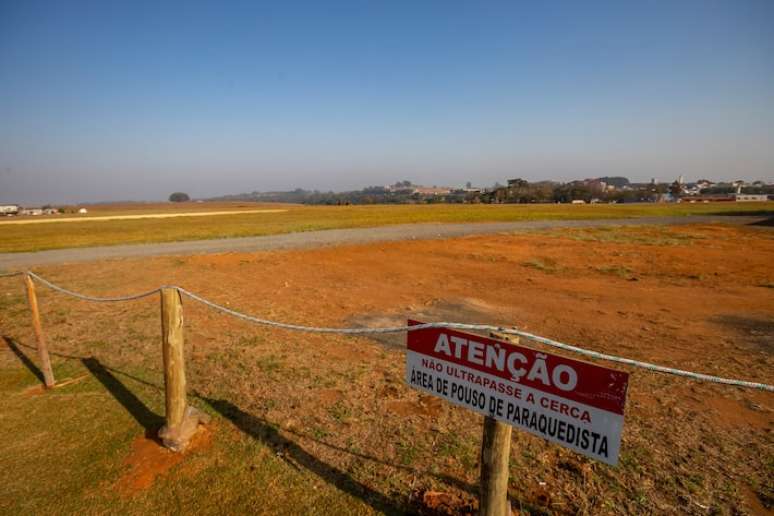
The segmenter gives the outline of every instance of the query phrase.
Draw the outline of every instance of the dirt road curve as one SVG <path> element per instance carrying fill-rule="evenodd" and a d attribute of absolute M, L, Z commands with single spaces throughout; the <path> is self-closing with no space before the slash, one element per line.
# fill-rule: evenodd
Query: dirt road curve
<path fill-rule="evenodd" d="M 31 253 L 0 253 L 0 272 L 34 266 L 122 258 L 149 256 L 198 254 L 232 252 L 245 252 L 274 249 L 280 249 L 417 239 L 441 239 L 476 234 L 492 234 L 516 231 L 547 229 L 608 226 L 702 224 L 711 223 L 750 224 L 764 220 L 760 217 L 692 216 L 688 217 L 646 217 L 631 219 L 585 220 L 549 220 L 520 222 L 398 225 L 373 228 L 342 229 L 240 238 L 201 240 L 134 245 L 122 245 L 43 251 Z"/>

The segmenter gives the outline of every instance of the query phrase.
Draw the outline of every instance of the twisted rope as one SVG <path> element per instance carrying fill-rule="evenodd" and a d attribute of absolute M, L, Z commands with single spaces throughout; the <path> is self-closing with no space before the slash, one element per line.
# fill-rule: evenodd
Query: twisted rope
<path fill-rule="evenodd" d="M 183 288 L 175 286 L 164 286 L 139 294 L 116 297 L 95 297 L 82 294 L 63 288 L 31 272 L 26 272 L 30 277 L 59 292 L 82 300 L 98 302 L 114 302 L 140 299 L 157 293 L 163 288 L 174 288 L 184 295 L 215 310 L 251 323 L 293 331 L 335 334 L 356 335 L 399 333 L 430 329 L 448 329 L 496 332 L 523 337 L 545 345 L 597 359 L 618 363 L 651 371 L 689 378 L 696 380 L 774 392 L 774 385 L 721 377 L 673 368 L 585 349 L 517 329 L 481 324 L 470 324 L 446 322 L 428 323 L 410 326 L 402 326 L 371 328 L 349 328 L 319 327 L 285 323 L 255 317 L 226 307 L 208 300 Z M 21 273 L 10 273 L 16 275 Z"/>
<path fill-rule="evenodd" d="M 652 371 L 690 378 L 714 383 L 744 387 L 774 392 L 774 385 L 720 377 L 678 369 L 616 356 L 590 350 L 567 344 L 517 329 L 481 324 L 470 324 L 446 322 L 426 323 L 417 325 L 374 328 L 340 328 L 308 326 L 278 322 L 259 318 L 242 313 L 212 302 L 182 288 L 177 287 L 180 293 L 207 306 L 216 310 L 252 323 L 293 331 L 357 335 L 370 334 L 382 334 L 417 331 L 427 329 L 438 328 L 495 332 L 520 336 L 543 344 L 552 347 L 594 358 L 628 365 Z"/>
<path fill-rule="evenodd" d="M 97 302 L 118 302 L 135 300 L 150 296 L 160 291 L 163 286 L 146 292 L 132 295 L 111 297 L 97 297 L 81 294 L 61 287 L 30 271 L 26 273 L 32 278 L 40 282 L 50 288 L 61 293 L 86 301 Z"/>

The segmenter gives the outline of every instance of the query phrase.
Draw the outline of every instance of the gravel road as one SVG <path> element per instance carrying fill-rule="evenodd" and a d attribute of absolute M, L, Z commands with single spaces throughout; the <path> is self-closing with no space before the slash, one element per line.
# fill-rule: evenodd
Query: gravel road
<path fill-rule="evenodd" d="M 232 252 L 245 252 L 276 249 L 285 249 L 347 244 L 381 242 L 417 239 L 441 239 L 480 234 L 493 234 L 527 230 L 616 226 L 699 224 L 714 223 L 750 224 L 762 221 L 762 217 L 722 216 L 690 216 L 686 217 L 647 217 L 627 219 L 567 220 L 548 220 L 513 222 L 444 224 L 438 223 L 386 226 L 374 228 L 340 229 L 253 237 L 188 241 L 132 245 L 122 245 L 52 250 L 23 253 L 0 253 L 0 271 L 15 270 L 33 266 L 149 256 L 198 254 Z"/>

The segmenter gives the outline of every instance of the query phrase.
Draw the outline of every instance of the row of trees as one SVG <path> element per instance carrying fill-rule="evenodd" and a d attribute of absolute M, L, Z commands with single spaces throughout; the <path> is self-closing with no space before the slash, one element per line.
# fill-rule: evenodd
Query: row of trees
<path fill-rule="evenodd" d="M 642 202 L 655 201 L 663 194 L 667 193 L 668 187 L 662 184 L 633 187 L 626 178 L 602 178 L 594 182 L 580 181 L 561 183 L 546 181 L 531 183 L 523 179 L 510 180 L 507 186 L 500 186 L 490 191 L 479 194 L 480 202 L 489 203 L 567 203 L 579 200 L 586 202 L 591 202 L 596 200 L 606 202 Z M 617 183 L 619 187 L 614 190 L 609 190 L 604 187 L 610 183 L 602 179 L 620 179 Z M 619 188 L 629 186 L 625 190 Z"/>
<path fill-rule="evenodd" d="M 190 198 L 188 194 L 183 192 L 173 192 L 169 197 L 169 201 L 172 202 L 185 202 L 190 201 Z"/>
<path fill-rule="evenodd" d="M 676 198 L 683 196 L 683 185 L 677 182 L 671 184 L 661 183 L 630 183 L 626 177 L 605 177 L 600 179 L 562 183 L 550 181 L 530 182 L 521 178 L 509 180 L 507 186 L 498 184 L 482 191 L 472 189 L 469 182 L 465 189 L 459 189 L 446 193 L 415 193 L 416 186 L 407 180 L 397 182 L 389 187 L 372 186 L 356 191 L 340 192 L 297 189 L 285 192 L 255 192 L 221 197 L 212 200 L 278 202 L 337 205 L 362 204 L 461 203 L 568 203 L 573 201 L 626 203 L 637 202 L 655 202 L 669 197 Z M 774 186 L 743 187 L 743 193 L 774 193 Z M 734 193 L 734 188 L 729 185 L 717 185 L 701 193 Z"/>
<path fill-rule="evenodd" d="M 750 186 L 745 186 L 741 188 L 741 193 L 746 194 L 763 194 L 774 195 L 774 185 L 759 184 L 759 185 L 754 184 Z M 735 193 L 737 188 L 730 184 L 717 184 L 705 189 L 700 192 L 703 194 L 718 195 Z"/>
<path fill-rule="evenodd" d="M 431 194 L 415 193 L 415 186 L 409 181 L 401 181 L 390 187 L 372 186 L 356 191 L 340 192 L 297 189 L 285 192 L 255 192 L 221 197 L 212 200 L 229 201 L 284 202 L 310 204 L 343 205 L 354 204 L 471 203 L 566 203 L 575 200 L 590 202 L 594 199 L 619 202 L 638 202 L 654 200 L 653 196 L 666 192 L 666 187 L 660 188 L 655 192 L 647 191 L 619 191 L 608 193 L 601 192 L 581 182 L 559 183 L 547 181 L 530 183 L 522 179 L 510 180 L 508 186 L 498 185 L 483 191 L 474 190 L 469 187 L 441 194 Z"/>

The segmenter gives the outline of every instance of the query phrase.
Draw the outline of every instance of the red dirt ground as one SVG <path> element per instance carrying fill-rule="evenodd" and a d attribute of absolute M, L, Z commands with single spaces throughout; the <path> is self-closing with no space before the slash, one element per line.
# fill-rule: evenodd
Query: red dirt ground
<path fill-rule="evenodd" d="M 62 285 L 99 296 L 141 291 L 163 284 L 177 284 L 231 308 L 270 319 L 303 324 L 337 326 L 403 324 L 407 318 L 515 325 L 525 330 L 600 351 L 706 373 L 772 383 L 774 365 L 774 234 L 770 229 L 716 226 L 579 230 L 312 249 L 128 260 L 48 268 L 38 272 Z M 190 385 L 205 396 L 227 399 L 247 412 L 276 425 L 311 455 L 358 475 L 357 480 L 385 493 L 404 485 L 398 497 L 414 493 L 415 504 L 434 491 L 426 505 L 469 504 L 472 497 L 439 478 L 476 484 L 475 440 L 480 433 L 477 420 L 459 410 L 406 388 L 402 382 L 402 337 L 367 339 L 301 334 L 256 328 L 184 299 Z M 603 503 L 612 501 L 621 512 L 698 512 L 707 505 L 725 512 L 767 510 L 774 498 L 770 467 L 774 440 L 774 400 L 771 393 L 713 385 L 631 369 L 621 467 L 607 469 L 525 435 L 515 435 L 511 463 L 521 473 L 511 486 L 511 496 L 534 512 L 585 513 L 611 512 Z M 154 357 L 158 328 L 157 301 L 127 305 L 86 305 L 46 293 L 44 320 L 52 341 L 69 353 L 96 341 L 121 353 L 105 354 L 105 360 L 130 364 L 139 356 Z M 147 443 L 138 442 L 123 486 L 140 489 L 178 463 Z M 374 455 L 341 453 L 355 446 Z M 130 343 L 122 336 L 137 335 Z M 67 316 L 57 315 L 67 305 Z"/>
<path fill-rule="evenodd" d="M 209 448 L 212 443 L 213 427 L 209 426 L 200 426 L 184 453 L 175 453 L 164 447 L 157 440 L 143 436 L 139 436 L 133 441 L 130 454 L 124 459 L 124 463 L 129 469 L 116 483 L 116 488 L 125 496 L 131 496 L 138 492 L 149 488 L 157 478 L 164 475 L 175 466 L 179 464 L 189 455 L 202 452 Z"/>

